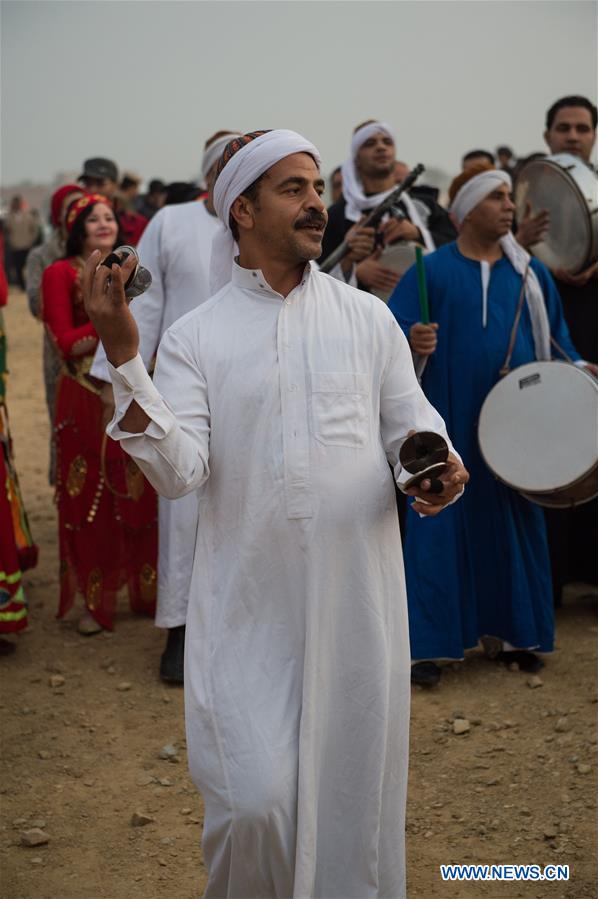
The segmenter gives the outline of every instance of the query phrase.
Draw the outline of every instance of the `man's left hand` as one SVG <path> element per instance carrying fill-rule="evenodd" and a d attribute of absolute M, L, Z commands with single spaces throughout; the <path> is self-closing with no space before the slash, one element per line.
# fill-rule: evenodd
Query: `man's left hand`
<path fill-rule="evenodd" d="M 576 275 L 573 274 L 563 269 L 558 269 L 554 271 L 555 277 L 565 283 L 578 287 L 582 287 L 586 285 L 591 278 L 598 278 L 598 262 L 596 262 L 583 271 Z"/>
<path fill-rule="evenodd" d="M 439 478 L 443 485 L 443 489 L 441 493 L 434 494 L 429 492 L 431 481 L 427 479 L 423 480 L 420 485 L 407 491 L 407 495 L 415 497 L 416 501 L 411 505 L 414 511 L 426 516 L 435 516 L 459 494 L 463 491 L 465 485 L 469 480 L 469 473 L 453 453 L 449 453 L 447 469 Z"/>

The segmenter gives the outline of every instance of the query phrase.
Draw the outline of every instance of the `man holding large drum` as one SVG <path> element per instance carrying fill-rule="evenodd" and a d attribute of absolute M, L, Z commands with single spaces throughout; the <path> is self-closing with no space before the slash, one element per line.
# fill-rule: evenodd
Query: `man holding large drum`
<path fill-rule="evenodd" d="M 478 445 L 477 423 L 485 398 L 499 380 L 511 343 L 510 368 L 551 357 L 551 336 L 574 361 L 581 362 L 568 333 L 556 287 L 545 265 L 527 255 L 510 234 L 514 213 L 510 175 L 481 163 L 456 177 L 450 189 L 451 210 L 460 228 L 459 239 L 424 258 L 431 324 L 421 323 L 417 270 L 413 267 L 402 278 L 389 304 L 409 340 L 415 355 L 428 360 L 421 379 L 424 392 L 446 420 L 471 474 L 471 488 L 462 501 L 436 521 L 425 521 L 410 512 L 407 517 L 405 558 L 414 682 L 432 686 L 441 676 L 440 659 L 462 659 L 465 650 L 476 646 L 481 638 L 506 663 L 517 662 L 522 670 L 535 671 L 543 664 L 532 650 L 552 651 L 554 631 L 549 557 L 542 509 L 496 479 L 484 461 Z M 520 307 L 519 327 L 513 328 Z"/>
<path fill-rule="evenodd" d="M 591 156 L 596 140 L 598 113 L 595 105 L 584 96 L 567 96 L 556 101 L 547 111 L 544 138 L 552 155 L 523 169 L 516 185 L 516 198 L 519 215 L 525 206 L 529 213 L 523 217 L 516 239 L 551 268 L 562 300 L 564 313 L 573 342 L 585 359 L 598 363 L 598 176 L 591 164 Z M 563 586 L 571 581 L 582 581 L 598 585 L 598 563 L 595 549 L 598 544 L 598 499 L 574 509 L 563 511 L 550 510 L 546 514 L 556 603 L 560 604 Z"/>

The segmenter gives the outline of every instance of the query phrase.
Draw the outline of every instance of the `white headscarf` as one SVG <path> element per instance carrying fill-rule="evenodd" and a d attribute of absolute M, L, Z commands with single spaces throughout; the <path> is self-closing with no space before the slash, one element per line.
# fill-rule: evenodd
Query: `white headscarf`
<path fill-rule="evenodd" d="M 370 210 L 379 204 L 396 189 L 396 185 L 389 189 L 374 195 L 366 196 L 363 189 L 363 185 L 358 174 L 355 162 L 359 150 L 368 139 L 378 133 L 383 133 L 387 135 L 396 143 L 394 134 L 389 125 L 383 122 L 375 122 L 364 125 L 352 137 L 350 158 L 344 162 L 341 168 L 342 174 L 342 189 L 346 202 L 345 217 L 351 221 L 357 222 L 362 216 L 365 210 Z M 419 229 L 427 249 L 432 252 L 435 248 L 435 244 L 429 232 L 426 228 L 416 207 L 406 191 L 399 199 L 405 204 L 410 221 Z"/>
<path fill-rule="evenodd" d="M 213 198 L 214 207 L 221 224 L 213 239 L 210 269 L 210 288 L 212 295 L 230 281 L 235 247 L 233 236 L 229 226 L 230 209 L 236 198 L 259 177 L 283 158 L 296 153 L 309 153 L 313 158 L 319 168 L 321 163 L 320 154 L 314 145 L 295 131 L 280 129 L 266 132 L 245 145 L 230 158 L 218 176 L 214 185 Z"/>
<path fill-rule="evenodd" d="M 216 140 L 207 147 L 202 158 L 201 171 L 201 175 L 204 182 L 209 172 L 214 164 L 220 157 L 225 147 L 230 141 L 239 136 L 240 132 L 233 132 L 224 135 Z"/>
<path fill-rule="evenodd" d="M 516 272 L 523 277 L 527 271 L 525 294 L 531 320 L 536 356 L 537 360 L 551 360 L 550 343 L 550 328 L 542 289 L 535 272 L 529 265 L 531 257 L 517 242 L 510 231 L 506 236 L 500 239 L 500 245 Z M 512 189 L 512 181 L 509 174 L 501 170 L 487 170 L 473 177 L 460 188 L 453 201 L 450 210 L 460 225 L 471 211 L 494 190 L 504 184 Z M 483 321 L 485 326 L 486 317 L 487 287 L 488 279 L 486 277 L 483 292 Z"/>

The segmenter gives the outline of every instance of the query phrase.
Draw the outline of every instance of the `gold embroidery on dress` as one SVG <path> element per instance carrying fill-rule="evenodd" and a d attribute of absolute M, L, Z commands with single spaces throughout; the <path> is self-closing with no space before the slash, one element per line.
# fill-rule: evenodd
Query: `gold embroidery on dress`
<path fill-rule="evenodd" d="M 85 356 L 70 358 L 66 360 L 63 370 L 63 374 L 75 380 L 78 384 L 96 395 L 100 395 L 99 382 L 94 383 L 88 376 L 90 370 L 93 362 L 94 356 L 91 354 Z"/>
<path fill-rule="evenodd" d="M 80 495 L 84 487 L 88 469 L 86 460 L 82 455 L 78 455 L 71 461 L 67 478 L 66 489 L 71 499 Z"/>
<path fill-rule="evenodd" d="M 142 600 L 148 604 L 152 603 L 156 600 L 157 582 L 157 575 L 156 571 L 149 563 L 145 563 L 142 567 L 139 577 L 141 596 Z"/>
<path fill-rule="evenodd" d="M 133 501 L 138 501 L 144 493 L 144 476 L 140 469 L 132 459 L 128 459 L 125 466 L 125 477 L 128 495 Z"/>
<path fill-rule="evenodd" d="M 97 338 L 92 335 L 85 336 L 87 337 L 80 338 L 73 343 L 71 349 L 72 356 L 78 357 L 88 355 L 94 351 L 97 345 Z"/>
<path fill-rule="evenodd" d="M 87 580 L 86 597 L 86 603 L 89 609 L 93 610 L 97 609 L 99 596 L 102 588 L 102 576 L 99 568 L 94 568 L 90 573 Z"/>

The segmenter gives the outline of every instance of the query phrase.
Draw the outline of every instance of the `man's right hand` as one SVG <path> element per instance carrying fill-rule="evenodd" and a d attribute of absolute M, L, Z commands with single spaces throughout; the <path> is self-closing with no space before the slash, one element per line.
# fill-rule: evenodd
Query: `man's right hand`
<path fill-rule="evenodd" d="M 391 269 L 386 267 L 377 260 L 381 254 L 381 250 L 376 250 L 373 254 L 356 266 L 356 275 L 359 282 L 370 288 L 374 288 L 383 291 L 393 291 L 400 278 L 397 272 Z"/>
<path fill-rule="evenodd" d="M 598 279 L 598 262 L 597 261 L 578 274 L 573 274 L 561 268 L 556 269 L 553 273 L 557 279 L 576 287 L 583 287 L 592 279 Z"/>
<path fill-rule="evenodd" d="M 362 227 L 360 221 L 356 225 L 352 226 L 345 236 L 345 240 L 350 247 L 350 251 L 344 258 L 350 260 L 352 264 L 360 262 L 369 256 L 374 252 L 376 231 L 374 227 Z"/>
<path fill-rule="evenodd" d="M 416 323 L 411 328 L 409 334 L 409 340 L 412 350 L 420 356 L 430 356 L 435 352 L 437 345 L 437 339 L 438 323 L 425 324 L 421 323 Z"/>
<path fill-rule="evenodd" d="M 82 277 L 82 287 L 85 309 L 103 344 L 108 359 L 115 368 L 136 357 L 139 346 L 139 334 L 137 325 L 128 307 L 128 301 L 125 295 L 124 286 L 137 263 L 135 256 L 129 256 L 122 267 L 115 264 L 111 269 L 100 264 L 101 254 L 97 249 L 90 256 L 84 266 Z"/>

